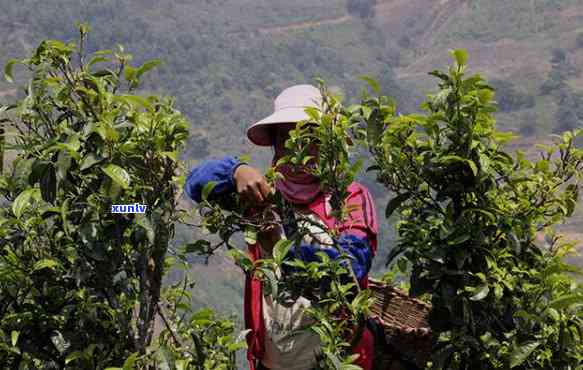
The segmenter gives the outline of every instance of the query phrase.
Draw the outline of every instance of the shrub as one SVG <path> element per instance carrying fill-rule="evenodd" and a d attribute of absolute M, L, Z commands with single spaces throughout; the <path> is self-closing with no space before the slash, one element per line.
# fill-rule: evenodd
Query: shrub
<path fill-rule="evenodd" d="M 493 90 L 479 75 L 465 76 L 467 55 L 463 50 L 454 51 L 455 63 L 447 73 L 435 71 L 431 74 L 439 79 L 440 90 L 423 104 L 425 115 L 393 116 L 394 107 L 381 97 L 365 100 L 361 112 L 379 181 L 397 195 L 387 205 L 386 216 L 397 210 L 401 218 L 397 226 L 398 242 L 390 256 L 390 261 L 398 257 L 411 272 L 411 294 L 429 296 L 433 305 L 431 324 L 437 338 L 431 366 L 436 369 L 493 369 L 497 368 L 540 369 L 577 368 L 583 359 L 583 322 L 580 316 L 583 291 L 567 273 L 578 270 L 563 263 L 563 257 L 572 250 L 574 244 L 564 242 L 553 232 L 553 226 L 572 215 L 576 204 L 583 163 L 583 152 L 573 146 L 573 139 L 582 134 L 581 130 L 564 133 L 555 146 L 545 147 L 540 160 L 531 163 L 520 151 L 514 158 L 502 148 L 513 136 L 495 130 Z M 535 240 L 539 232 L 548 235 L 544 246 Z"/>
<path fill-rule="evenodd" d="M 186 295 L 186 285 L 170 287 L 164 300 L 170 302 L 161 309 L 162 279 L 167 267 L 166 255 L 178 216 L 175 200 L 179 189 L 174 180 L 179 167 L 176 157 L 188 135 L 186 119 L 174 108 L 171 98 L 132 95 L 146 72 L 157 65 L 158 61 L 149 61 L 139 66 L 130 66 L 131 57 L 120 47 L 115 51 L 105 50 L 86 55 L 84 49 L 88 27 L 80 25 L 81 38 L 78 44 L 49 40 L 41 42 L 29 59 L 9 62 L 5 68 L 6 77 L 11 81 L 14 64 L 23 64 L 31 73 L 25 96 L 14 104 L 1 107 L 2 122 L 15 136 L 11 147 L 19 151 L 11 173 L 0 176 L 0 194 L 12 204 L 0 209 L 0 361 L 5 368 L 58 368 L 91 369 L 122 365 L 127 368 L 182 362 L 186 365 L 198 357 L 184 357 L 199 332 L 207 333 L 212 343 L 201 342 L 197 349 L 200 368 L 234 361 L 232 352 L 241 346 L 229 335 L 233 327 L 203 312 L 185 325 L 180 303 Z M 127 214 L 112 213 L 111 204 L 135 204 L 146 205 L 145 213 Z M 167 325 L 158 341 L 154 341 L 154 321 L 159 316 Z M 216 347 L 219 335 L 225 347 Z M 205 327 L 217 324 L 212 331 Z"/>
<path fill-rule="evenodd" d="M 496 93 L 498 108 L 503 112 L 509 112 L 526 108 L 532 108 L 535 104 L 535 100 L 533 96 L 524 93 L 516 88 L 516 86 L 509 81 L 503 80 L 496 80 L 491 82 L 492 86 L 496 89 Z"/>
<path fill-rule="evenodd" d="M 374 17 L 375 11 L 376 0 L 348 0 L 347 5 L 347 9 L 349 14 L 355 15 L 364 18 L 369 18 Z"/>

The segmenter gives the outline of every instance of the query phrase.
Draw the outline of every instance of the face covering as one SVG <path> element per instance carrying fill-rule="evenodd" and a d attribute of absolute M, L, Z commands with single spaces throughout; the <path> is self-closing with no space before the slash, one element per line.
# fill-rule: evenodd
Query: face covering
<path fill-rule="evenodd" d="M 307 172 L 307 166 L 298 166 L 290 164 L 285 164 L 277 166 L 277 170 L 284 176 L 284 180 L 277 180 L 275 185 L 277 190 L 281 192 L 285 199 L 290 202 L 296 204 L 309 204 L 321 193 L 319 181 L 317 177 Z M 275 166 L 277 160 L 283 156 L 283 153 L 279 153 L 276 151 L 272 166 Z"/>

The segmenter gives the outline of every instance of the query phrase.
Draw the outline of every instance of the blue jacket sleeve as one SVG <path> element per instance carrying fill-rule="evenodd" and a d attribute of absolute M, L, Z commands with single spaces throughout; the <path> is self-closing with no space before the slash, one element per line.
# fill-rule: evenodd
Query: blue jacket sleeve
<path fill-rule="evenodd" d="M 212 197 L 229 193 L 235 190 L 235 185 L 233 175 L 237 167 L 242 164 L 236 157 L 227 156 L 219 160 L 208 160 L 198 166 L 193 168 L 187 177 L 185 184 L 184 190 L 188 197 L 199 203 L 202 197 L 202 191 L 205 185 L 212 181 L 217 183 L 209 195 L 209 197 Z"/>
<path fill-rule="evenodd" d="M 370 248 L 370 244 L 367 238 L 349 234 L 342 234 L 336 241 L 342 251 L 346 253 L 350 258 L 352 269 L 358 281 L 361 281 L 370 271 L 372 259 L 372 253 Z M 311 262 L 320 261 L 316 253 L 323 250 L 331 259 L 335 259 L 339 257 L 340 253 L 336 248 L 328 247 L 324 248 L 317 244 L 302 243 L 298 246 L 295 246 L 291 248 L 287 257 L 292 260 L 296 258 L 301 260 L 307 263 Z"/>

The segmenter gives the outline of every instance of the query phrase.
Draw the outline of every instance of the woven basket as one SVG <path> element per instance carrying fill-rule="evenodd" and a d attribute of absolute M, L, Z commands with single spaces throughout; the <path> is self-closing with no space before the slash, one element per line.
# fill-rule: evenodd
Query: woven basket
<path fill-rule="evenodd" d="M 432 338 L 431 331 L 428 321 L 428 316 L 432 306 L 427 303 L 410 297 L 403 291 L 380 281 L 369 279 L 369 288 L 373 293 L 375 301 L 371 308 L 372 311 L 383 327 L 387 344 L 386 350 L 379 354 L 383 361 L 382 369 L 399 369 L 398 361 L 405 361 L 415 364 L 418 368 L 423 368 L 430 357 L 432 345 Z"/>

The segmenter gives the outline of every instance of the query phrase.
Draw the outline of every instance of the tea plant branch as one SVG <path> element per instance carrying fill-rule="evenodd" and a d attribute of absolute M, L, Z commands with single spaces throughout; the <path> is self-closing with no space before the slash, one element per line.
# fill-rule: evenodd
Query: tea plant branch
<path fill-rule="evenodd" d="M 163 312 L 160 306 L 159 301 L 156 305 L 156 311 L 158 314 L 162 319 L 167 329 L 171 335 L 175 344 L 179 347 L 182 348 L 184 347 L 181 342 L 177 337 L 170 325 Z"/>

